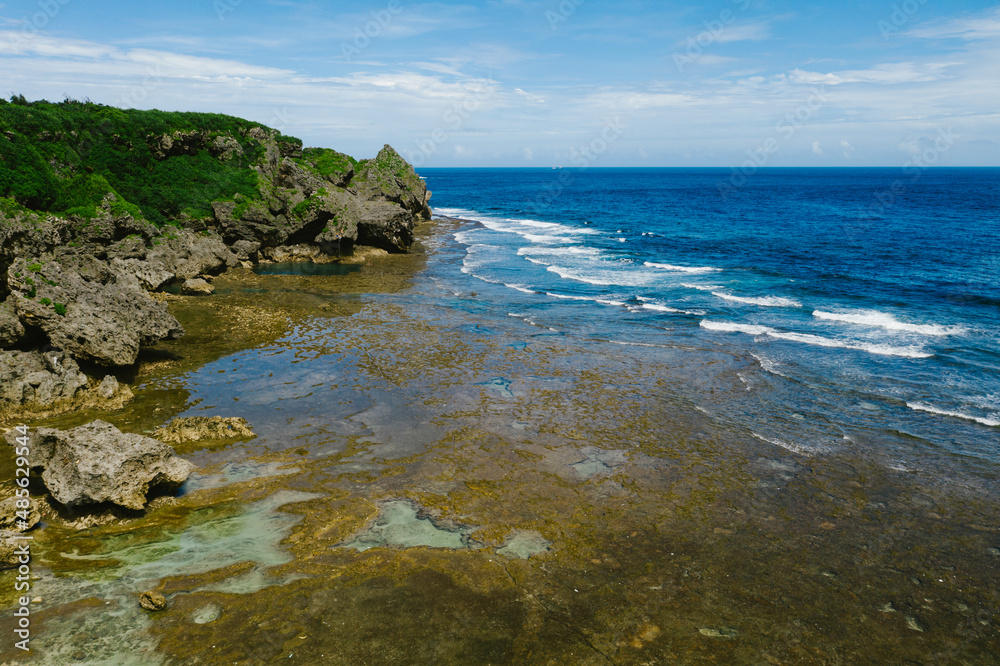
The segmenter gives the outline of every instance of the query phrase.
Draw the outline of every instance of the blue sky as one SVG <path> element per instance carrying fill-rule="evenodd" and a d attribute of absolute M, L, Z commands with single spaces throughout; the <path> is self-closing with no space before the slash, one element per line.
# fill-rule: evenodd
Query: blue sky
<path fill-rule="evenodd" d="M 254 119 L 318 145 L 367 158 L 388 142 L 418 166 L 810 166 L 999 165 L 1000 159 L 1000 5 L 987 2 L 916 0 L 811 3 L 776 0 L 723 0 L 699 4 L 634 0 L 491 0 L 477 4 L 395 0 L 318 3 L 289 0 L 182 0 L 170 3 L 76 0 L 0 1 L 0 94 L 59 100 L 69 97 L 128 107 L 222 112 Z"/>

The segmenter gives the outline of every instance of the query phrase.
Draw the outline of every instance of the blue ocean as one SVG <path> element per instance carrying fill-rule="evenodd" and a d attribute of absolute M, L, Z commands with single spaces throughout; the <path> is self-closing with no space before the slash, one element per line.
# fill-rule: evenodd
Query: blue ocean
<path fill-rule="evenodd" d="M 616 345 L 639 362 L 658 349 L 692 357 L 722 351 L 732 355 L 745 398 L 733 393 L 714 411 L 756 437 L 801 454 L 836 451 L 879 457 L 894 469 L 932 471 L 948 460 L 960 477 L 971 468 L 992 468 L 1000 461 L 1000 168 L 940 168 L 907 172 L 892 168 L 809 169 L 763 168 L 735 189 L 728 169 L 589 169 L 423 169 L 436 215 L 464 220 L 442 242 L 455 261 L 429 267 L 430 278 L 447 290 L 474 291 L 492 316 L 517 319 L 541 335 L 571 336 Z"/>

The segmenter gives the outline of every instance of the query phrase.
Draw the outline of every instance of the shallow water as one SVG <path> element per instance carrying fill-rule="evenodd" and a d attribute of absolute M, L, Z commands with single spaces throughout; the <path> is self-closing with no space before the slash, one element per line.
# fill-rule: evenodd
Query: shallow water
<path fill-rule="evenodd" d="M 428 266 L 387 264 L 339 277 L 230 275 L 230 294 L 173 302 L 186 323 L 216 321 L 235 336 L 200 334 L 163 346 L 162 363 L 136 377 L 137 406 L 115 417 L 140 432 L 180 415 L 244 416 L 259 436 L 247 442 L 197 447 L 184 454 L 200 467 L 182 497 L 158 503 L 145 519 L 79 533 L 52 525 L 37 533 L 38 611 L 32 662 L 59 664 L 132 650 L 137 663 L 686 663 L 994 663 L 1000 648 L 1000 515 L 995 472 L 979 464 L 959 476 L 955 462 L 914 470 L 875 453 L 884 435 L 878 429 L 817 439 L 786 434 L 831 406 L 799 399 L 797 410 L 776 414 L 758 389 L 781 386 L 755 358 L 723 345 L 629 346 L 567 326 L 557 330 L 513 316 L 462 271 L 464 248 L 452 235 L 465 224 L 442 221 L 422 237 Z M 263 287 L 279 317 L 258 318 L 239 294 L 245 286 Z M 158 614 L 138 610 L 137 592 L 160 588 L 171 605 Z M 857 411 L 876 416 L 885 405 L 858 394 Z M 931 450 L 923 454 L 929 463 L 948 454 Z"/>

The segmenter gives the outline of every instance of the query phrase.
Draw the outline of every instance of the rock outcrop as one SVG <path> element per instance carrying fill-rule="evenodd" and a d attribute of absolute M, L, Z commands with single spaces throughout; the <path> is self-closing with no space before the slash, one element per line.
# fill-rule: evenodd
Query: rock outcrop
<path fill-rule="evenodd" d="M 198 278 L 193 278 L 185 281 L 181 286 L 181 293 L 187 295 L 211 295 L 214 291 L 214 287 L 204 279 Z"/>
<path fill-rule="evenodd" d="M 54 500 L 72 509 L 110 502 L 131 510 L 142 510 L 146 504 L 148 492 L 153 488 L 169 490 L 183 483 L 194 468 L 192 464 L 176 456 L 170 447 L 157 440 L 139 435 L 123 433 L 109 423 L 98 420 L 67 431 L 39 427 L 33 434 L 28 462 L 33 472 L 38 473 Z M 15 433 L 8 433 L 7 438 L 12 444 Z"/>
<path fill-rule="evenodd" d="M 24 405 L 48 406 L 60 401 L 69 401 L 75 399 L 88 385 L 88 379 L 73 359 L 65 353 L 50 351 L 44 352 L 11 350 L 13 351 L 0 351 L 0 409 L 12 409 Z"/>
<path fill-rule="evenodd" d="M 109 264 L 84 255 L 65 256 L 56 261 L 51 255 L 30 259 L 18 258 L 7 270 L 7 281 L 14 297 L 14 307 L 21 322 L 44 332 L 53 345 L 76 356 L 104 365 L 119 366 L 134 364 L 140 347 L 164 338 L 173 339 L 183 334 L 183 330 L 174 317 L 168 313 L 165 304 L 152 299 L 134 276 L 116 270 Z"/>
<path fill-rule="evenodd" d="M 230 417 L 212 416 L 214 417 L 177 417 L 164 426 L 157 428 L 154 432 L 155 437 L 163 442 L 180 443 L 210 439 L 249 439 L 256 436 L 244 418 Z"/>

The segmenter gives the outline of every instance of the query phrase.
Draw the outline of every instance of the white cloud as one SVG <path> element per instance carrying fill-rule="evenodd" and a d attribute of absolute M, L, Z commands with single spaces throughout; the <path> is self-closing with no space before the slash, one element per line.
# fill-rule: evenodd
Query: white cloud
<path fill-rule="evenodd" d="M 696 64 L 709 66 L 726 64 L 739 61 L 736 58 L 707 53 L 694 58 L 691 64 Z"/>
<path fill-rule="evenodd" d="M 967 16 L 924 25 L 911 30 L 908 34 L 922 38 L 958 38 L 966 40 L 994 39 L 1000 36 L 1000 8 L 994 8 L 980 16 Z"/>
<path fill-rule="evenodd" d="M 924 63 L 902 62 L 881 64 L 865 70 L 846 70 L 828 73 L 814 72 L 795 69 L 786 75 L 779 75 L 794 84 L 831 85 L 838 85 L 854 83 L 872 83 L 888 85 L 933 81 L 945 76 L 945 70 L 958 63 Z"/>
<path fill-rule="evenodd" d="M 529 161 L 533 161 L 534 157 L 532 149 L 528 147 L 521 149 L 525 159 Z"/>
<path fill-rule="evenodd" d="M 814 141 L 812 145 L 812 153 L 818 156 L 822 156 L 824 153 L 822 149 L 819 141 Z"/>
<path fill-rule="evenodd" d="M 529 93 L 520 88 L 514 88 L 513 92 L 526 100 L 532 104 L 545 104 L 546 100 L 542 97 L 531 93 Z"/>
<path fill-rule="evenodd" d="M 290 70 L 250 65 L 236 61 L 178 54 L 170 52 L 139 49 L 124 51 L 112 46 L 81 40 L 57 38 L 43 35 L 28 37 L 13 31 L 0 31 L 0 56 L 23 56 L 47 59 L 58 59 L 69 73 L 78 68 L 87 71 L 89 64 L 109 63 L 122 66 L 126 69 L 132 65 L 155 68 L 159 76 L 177 78 L 245 77 L 266 78 L 277 78 L 286 77 L 295 73 Z"/>
<path fill-rule="evenodd" d="M 768 39 L 771 33 L 770 24 L 765 22 L 751 24 L 728 26 L 723 29 L 714 40 L 719 43 L 727 43 L 743 41 L 758 41 Z"/>

